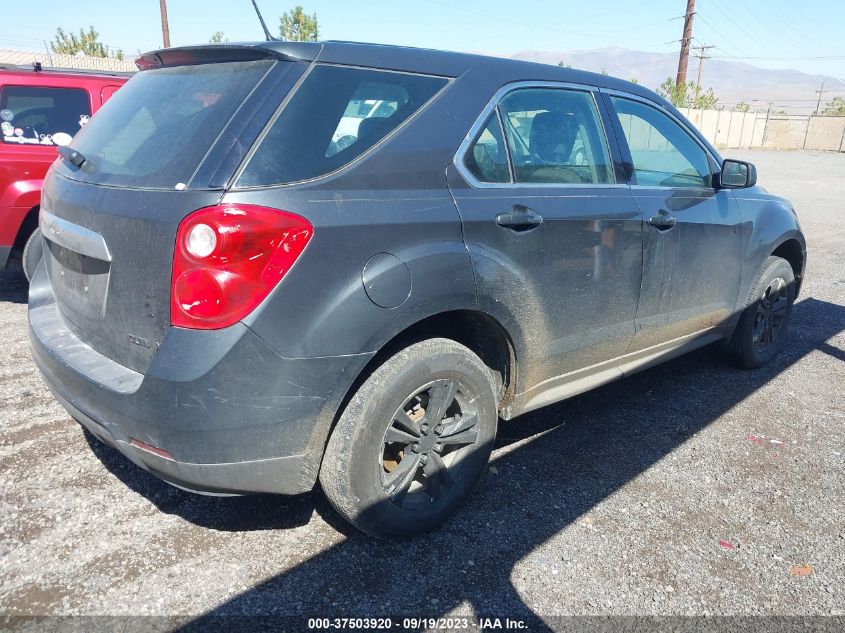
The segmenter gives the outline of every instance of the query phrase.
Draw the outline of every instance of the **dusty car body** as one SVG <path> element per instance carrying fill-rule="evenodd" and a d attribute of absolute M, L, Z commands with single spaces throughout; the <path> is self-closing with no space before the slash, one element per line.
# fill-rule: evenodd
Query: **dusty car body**
<path fill-rule="evenodd" d="M 176 486 L 211 494 L 306 493 L 319 479 L 336 508 L 359 527 L 379 536 L 415 534 L 435 527 L 457 507 L 487 462 L 498 418 L 513 418 L 709 343 L 726 340 L 740 364 L 757 367 L 776 353 L 805 270 L 806 246 L 791 204 L 758 188 L 753 166 L 723 158 L 670 104 L 641 86 L 602 75 L 511 60 L 407 48 L 336 42 L 317 44 L 270 42 L 164 50 L 142 56 L 139 71 L 72 144 L 47 177 L 41 210 L 45 254 L 31 285 L 29 316 L 34 359 L 57 398 L 82 425 L 137 464 Z M 352 142 L 338 148 L 335 138 L 343 116 L 355 100 L 390 102 L 389 116 L 362 118 Z M 158 120 L 152 95 L 174 94 L 171 108 Z M 112 140 L 117 129 L 129 130 L 119 147 Z"/>

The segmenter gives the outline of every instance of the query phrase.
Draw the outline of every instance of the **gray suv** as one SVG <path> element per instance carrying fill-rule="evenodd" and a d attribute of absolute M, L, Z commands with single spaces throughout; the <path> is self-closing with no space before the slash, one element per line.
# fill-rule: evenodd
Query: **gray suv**
<path fill-rule="evenodd" d="M 369 44 L 266 42 L 167 49 L 139 57 L 140 72 L 103 107 L 54 164 L 43 189 L 40 218 L 44 255 L 32 279 L 28 312 L 34 358 L 57 399 L 86 429 L 143 468 L 176 486 L 208 494 L 303 493 L 320 483 L 336 510 L 371 535 L 390 537 L 424 533 L 442 523 L 464 499 L 489 460 L 499 418 L 514 418 L 706 344 L 723 341 L 729 358 L 749 369 L 770 361 L 780 348 L 805 268 L 806 245 L 791 204 L 758 188 L 753 165 L 724 159 L 670 104 L 640 86 L 606 76 L 513 60 Z"/>

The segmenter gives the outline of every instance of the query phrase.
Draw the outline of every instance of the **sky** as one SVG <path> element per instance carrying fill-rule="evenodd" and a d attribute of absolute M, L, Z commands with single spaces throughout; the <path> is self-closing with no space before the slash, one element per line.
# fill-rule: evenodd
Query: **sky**
<path fill-rule="evenodd" d="M 277 34 L 280 15 L 299 1 L 307 13 L 317 13 L 322 39 L 353 40 L 509 55 L 522 50 L 583 50 L 613 46 L 653 52 L 676 52 L 682 35 L 685 0 L 425 0 L 257 0 L 272 33 Z M 845 0 L 697 0 L 693 35 L 697 43 L 717 46 L 709 52 L 715 57 L 734 59 L 769 68 L 788 68 L 845 78 Z M 122 48 L 129 56 L 162 46 L 159 0 L 44 0 L 4 3 L 0 47 L 43 50 L 59 27 L 71 31 L 92 25 L 99 31 L 101 41 L 113 49 Z M 264 39 L 250 0 L 167 0 L 172 45 L 205 43 L 215 31 L 223 31 L 230 41 Z"/>

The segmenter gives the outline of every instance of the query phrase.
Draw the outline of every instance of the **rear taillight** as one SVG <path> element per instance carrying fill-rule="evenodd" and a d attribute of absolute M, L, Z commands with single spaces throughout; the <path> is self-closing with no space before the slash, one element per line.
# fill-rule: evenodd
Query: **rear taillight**
<path fill-rule="evenodd" d="M 171 295 L 171 325 L 196 329 L 217 329 L 231 325 L 250 313 L 280 281 L 303 251 L 313 233 L 313 226 L 302 217 L 284 211 L 252 205 L 227 204 L 204 208 L 194 212 L 185 218 L 178 227 L 173 263 Z"/>

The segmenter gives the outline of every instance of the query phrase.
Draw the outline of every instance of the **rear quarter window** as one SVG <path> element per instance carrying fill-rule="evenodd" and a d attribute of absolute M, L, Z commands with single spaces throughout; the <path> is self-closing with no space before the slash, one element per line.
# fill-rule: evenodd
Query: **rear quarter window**
<path fill-rule="evenodd" d="M 91 114 L 90 96 L 86 89 L 6 85 L 0 88 L 0 130 L 3 144 L 26 145 L 67 145 L 75 134 L 86 124 Z"/>
<path fill-rule="evenodd" d="M 272 124 L 243 170 L 237 182 L 238 187 L 261 186 L 294 182 L 315 178 L 332 172 L 348 164 L 388 135 L 416 112 L 449 82 L 445 78 L 365 69 L 323 65 L 315 67 Z"/>

